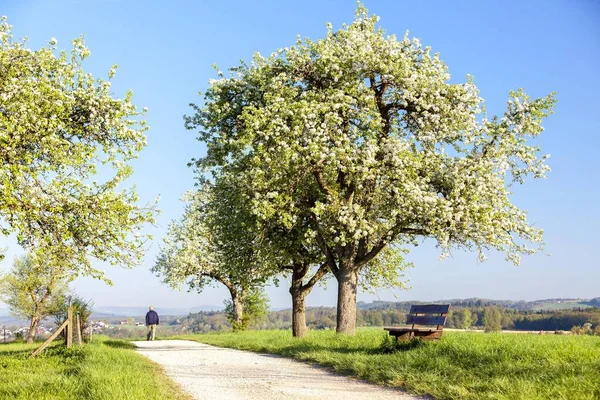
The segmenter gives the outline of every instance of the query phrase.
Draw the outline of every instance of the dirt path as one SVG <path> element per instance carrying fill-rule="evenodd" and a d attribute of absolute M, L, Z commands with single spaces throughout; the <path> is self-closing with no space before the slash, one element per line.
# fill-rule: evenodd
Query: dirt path
<path fill-rule="evenodd" d="M 333 374 L 324 369 L 281 357 L 215 347 L 191 341 L 177 340 L 168 341 L 134 342 L 138 351 L 163 367 L 169 377 L 179 384 L 196 399 L 209 400 L 251 400 L 334 399 L 355 400 L 388 400 L 395 399 L 412 400 L 421 398 L 396 390 L 389 389 Z"/>

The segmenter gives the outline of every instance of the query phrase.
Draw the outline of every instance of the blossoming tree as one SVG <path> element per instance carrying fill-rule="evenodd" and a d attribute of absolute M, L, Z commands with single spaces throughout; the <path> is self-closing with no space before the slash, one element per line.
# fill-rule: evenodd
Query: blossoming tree
<path fill-rule="evenodd" d="M 271 274 L 274 281 L 278 282 L 280 277 L 290 278 L 290 292 L 292 300 L 292 335 L 298 337 L 304 336 L 307 330 L 306 323 L 305 300 L 315 286 L 325 278 L 328 273 L 328 268 L 320 249 L 305 237 L 306 226 L 302 224 L 286 226 L 274 220 L 260 220 L 252 211 L 252 185 L 248 185 L 239 172 L 231 170 L 226 174 L 215 174 L 215 192 L 213 198 L 215 202 L 215 225 L 212 230 L 222 232 L 219 241 L 233 253 L 248 252 L 253 254 L 255 264 L 261 266 L 263 273 Z M 239 265 L 241 269 L 240 273 L 246 273 L 247 264 L 242 261 Z M 233 209 L 238 217 L 232 221 Z"/>
<path fill-rule="evenodd" d="M 153 220 L 154 204 L 144 208 L 137 205 L 136 188 L 116 189 L 133 172 L 128 163 L 145 145 L 146 123 L 139 118 L 142 113 L 131 102 L 131 92 L 123 99 L 114 98 L 110 92 L 110 79 L 114 75 L 116 66 L 111 69 L 108 81 L 97 79 L 83 70 L 82 62 L 90 53 L 81 39 L 74 40 L 71 52 L 56 52 L 56 39 L 51 39 L 47 47 L 36 50 L 29 49 L 26 42 L 13 39 L 11 28 L 4 16 L 0 21 L 0 230 L 4 234 L 16 233 L 19 243 L 39 255 L 45 252 L 71 266 L 71 273 L 104 278 L 103 272 L 93 267 L 91 258 L 125 266 L 134 266 L 143 254 L 146 237 L 138 232 L 144 224 Z M 107 179 L 97 182 L 99 170 Z"/>
<path fill-rule="evenodd" d="M 447 66 L 416 39 L 389 37 L 360 4 L 354 22 L 335 32 L 330 25 L 323 40 L 298 40 L 294 46 L 279 50 L 267 57 L 256 54 L 251 65 L 243 64 L 212 81 L 205 95 L 205 102 L 187 121 L 188 128 L 199 129 L 199 139 L 207 143 L 207 156 L 195 162 L 201 172 L 216 169 L 224 171 L 244 166 L 239 172 L 252 188 L 253 213 L 260 219 L 292 226 L 297 223 L 307 224 L 306 237 L 318 245 L 338 283 L 337 332 L 352 334 L 355 328 L 357 287 L 361 271 L 386 248 L 400 248 L 423 238 L 435 239 L 444 257 L 455 246 L 476 251 L 482 261 L 489 248 L 504 252 L 509 260 L 518 265 L 521 255 L 534 253 L 542 242 L 542 230 L 528 223 L 526 212 L 510 202 L 514 183 L 523 183 L 527 177 L 542 178 L 549 169 L 539 149 L 528 142 L 542 132 L 542 120 L 553 111 L 554 95 L 532 100 L 521 90 L 510 92 L 507 109 L 501 117 L 487 117 L 472 77 L 461 83 L 451 83 Z"/>
<path fill-rule="evenodd" d="M 257 263 L 257 256 L 247 242 L 255 239 L 251 232 L 246 233 L 246 223 L 243 215 L 235 208 L 235 193 L 221 192 L 219 197 L 222 201 L 218 203 L 214 201 L 216 188 L 206 181 L 199 190 L 187 193 L 184 199 L 187 203 L 182 218 L 170 224 L 152 271 L 163 277 L 163 281 L 174 288 L 178 288 L 185 284 L 191 290 L 201 291 L 206 287 L 215 283 L 223 284 L 229 291 L 231 298 L 230 306 L 234 330 L 243 329 L 248 321 L 244 314 L 245 303 L 261 297 L 256 295 L 261 286 L 272 276 L 271 272 L 266 270 L 261 263 Z"/>

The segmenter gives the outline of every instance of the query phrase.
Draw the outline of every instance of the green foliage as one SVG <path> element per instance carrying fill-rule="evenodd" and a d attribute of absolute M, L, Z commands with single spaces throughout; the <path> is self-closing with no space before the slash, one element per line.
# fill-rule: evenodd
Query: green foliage
<path fill-rule="evenodd" d="M 190 314 L 181 321 L 181 330 L 185 332 L 196 333 L 205 333 L 222 331 L 226 331 L 232 329 L 232 327 L 228 320 L 227 315 L 223 312 L 215 312 L 212 311 L 208 312 L 202 312 Z"/>
<path fill-rule="evenodd" d="M 25 40 L 15 40 L 5 16 L 0 21 L 0 161 L 0 233 L 4 235 L 15 233 L 20 245 L 37 253 L 51 265 L 69 270 L 74 276 L 81 274 L 103 279 L 104 273 L 93 266 L 90 258 L 130 267 L 138 263 L 143 253 L 147 237 L 138 234 L 144 224 L 154 220 L 154 206 L 142 208 L 136 204 L 138 199 L 135 188 L 117 190 L 118 185 L 133 173 L 130 162 L 146 144 L 146 123 L 140 118 L 145 111 L 139 111 L 131 102 L 132 93 L 128 92 L 123 99 L 113 97 L 110 81 L 117 67 L 111 68 L 107 80 L 97 79 L 83 70 L 83 62 L 90 54 L 81 37 L 73 40 L 71 52 L 57 52 L 55 38 L 40 50 L 31 50 Z M 98 181 L 99 176 L 108 178 L 104 181 Z"/>
<path fill-rule="evenodd" d="M 424 395 L 428 394 L 439 400 L 454 399 L 476 400 L 487 399 L 526 399 L 531 400 L 554 399 L 596 399 L 600 393 L 600 376 L 597 372 L 600 355 L 600 337 L 587 336 L 482 334 L 446 332 L 440 341 L 429 343 L 417 343 L 401 346 L 388 354 L 382 354 L 383 341 L 389 343 L 381 329 L 359 329 L 355 337 L 336 335 L 332 332 L 310 331 L 305 339 L 292 338 L 286 331 L 250 331 L 234 334 L 187 335 L 179 337 L 214 345 L 280 355 L 329 367 L 339 372 L 380 384 L 406 389 L 415 394 Z"/>
<path fill-rule="evenodd" d="M 468 309 L 464 308 L 457 311 L 453 311 L 452 313 L 454 317 L 454 327 L 461 329 L 467 329 L 471 327 L 472 323 L 472 317 L 471 313 Z M 448 319 L 452 319 L 449 314 Z"/>
<path fill-rule="evenodd" d="M 496 307 L 485 307 L 483 315 L 483 321 L 484 331 L 489 333 L 490 332 L 497 332 L 502 330 L 502 316 L 500 310 Z"/>
<path fill-rule="evenodd" d="M 131 346 L 124 346 L 125 342 L 100 338 L 85 346 L 68 349 L 60 344 L 52 345 L 40 356 L 29 360 L 28 355 L 40 344 L 32 345 L 12 344 L 0 345 L 0 367 L 2 374 L 0 381 L 0 399 L 26 400 L 32 399 L 47 400 L 95 399 L 100 400 L 129 399 L 190 399 L 187 395 L 163 374 L 162 370 L 143 356 L 131 350 Z"/>
<path fill-rule="evenodd" d="M 588 322 L 592 324 L 593 328 L 600 327 L 600 309 L 540 312 L 520 311 L 498 307 L 501 317 L 501 329 L 512 329 L 528 331 L 569 331 L 575 326 L 581 326 Z M 376 327 L 404 325 L 410 302 L 405 309 L 403 303 L 398 303 L 398 308 L 379 308 L 377 303 L 366 304 L 361 303 L 357 313 L 357 326 L 368 327 Z M 183 325 L 192 332 L 204 332 L 230 330 L 230 325 L 226 323 L 223 312 L 207 312 L 205 313 L 191 314 L 183 320 Z M 446 322 L 446 328 L 456 328 L 461 329 L 476 328 L 481 329 L 483 326 L 485 307 L 465 308 L 452 308 Z M 309 328 L 320 330 L 334 329 L 336 325 L 336 309 L 332 307 L 307 307 L 306 312 L 306 323 Z M 255 324 L 254 329 L 289 329 L 291 325 L 291 310 L 270 311 L 262 322 Z M 470 318 L 471 324 L 467 324 Z"/>

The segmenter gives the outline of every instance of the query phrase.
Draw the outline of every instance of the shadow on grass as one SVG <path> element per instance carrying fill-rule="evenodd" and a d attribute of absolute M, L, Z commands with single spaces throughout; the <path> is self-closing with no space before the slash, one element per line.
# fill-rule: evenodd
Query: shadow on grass
<path fill-rule="evenodd" d="M 124 349 L 134 349 L 137 347 L 132 343 L 127 341 L 117 340 L 107 340 L 102 342 L 105 345 L 113 348 Z"/>
<path fill-rule="evenodd" d="M 334 346 L 327 344 L 303 343 L 299 343 L 287 345 L 275 350 L 269 347 L 256 347 L 252 349 L 242 347 L 224 345 L 224 347 L 229 347 L 240 350 L 248 350 L 266 354 L 276 354 L 286 357 L 295 357 L 299 354 L 304 353 L 323 352 L 336 353 L 341 355 L 364 354 L 372 355 L 391 354 L 399 352 L 405 352 L 418 349 L 427 346 L 432 345 L 432 343 L 418 339 L 405 342 L 397 342 L 392 336 L 389 339 L 385 338 L 380 345 L 374 348 L 371 346 L 354 346 L 350 347 Z M 218 344 L 212 344 L 216 346 L 221 346 Z"/>
<path fill-rule="evenodd" d="M 385 338 L 379 347 L 370 351 L 369 354 L 393 354 L 399 352 L 405 352 L 424 347 L 432 344 L 417 338 L 411 340 L 398 342 L 394 337 L 390 336 Z"/>
<path fill-rule="evenodd" d="M 357 353 L 362 354 L 376 355 L 385 354 L 393 354 L 399 352 L 405 352 L 436 344 L 431 342 L 415 339 L 404 342 L 397 342 L 394 337 L 384 337 L 379 346 L 374 348 L 372 346 L 344 347 L 332 347 L 327 345 L 303 344 L 299 344 L 288 346 L 282 349 L 281 354 L 288 356 L 302 352 L 319 351 L 323 350 L 334 353 L 343 354 L 353 354 Z M 264 352 L 269 352 L 269 349 L 260 349 Z"/>
<path fill-rule="evenodd" d="M 0 358 L 2 357 L 15 358 L 26 358 L 36 349 L 19 349 L 21 350 L 16 350 L 0 351 Z"/>
<path fill-rule="evenodd" d="M 0 344 L 0 358 L 4 357 L 17 358 L 28 358 L 37 348 L 43 344 L 43 341 L 36 341 L 32 344 L 19 343 L 12 341 L 14 342 L 4 344 Z M 58 345 L 55 343 L 51 343 L 47 349 L 50 349 Z"/>

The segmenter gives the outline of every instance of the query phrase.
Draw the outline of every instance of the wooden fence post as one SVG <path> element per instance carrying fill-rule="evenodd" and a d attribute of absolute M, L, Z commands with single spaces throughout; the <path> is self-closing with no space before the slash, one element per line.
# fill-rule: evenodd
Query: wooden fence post
<path fill-rule="evenodd" d="M 42 352 L 59 334 L 62 331 L 67 328 L 69 324 L 69 320 L 67 319 L 41 346 L 30 355 L 30 359 L 36 356 Z"/>
<path fill-rule="evenodd" d="M 79 313 L 76 316 L 77 333 L 78 339 L 78 345 L 81 346 L 82 344 L 82 336 L 81 325 L 81 321 Z"/>
<path fill-rule="evenodd" d="M 66 345 L 68 349 L 72 346 L 73 338 L 73 308 L 74 307 L 70 306 L 68 307 L 67 318 L 68 322 L 66 334 Z"/>

